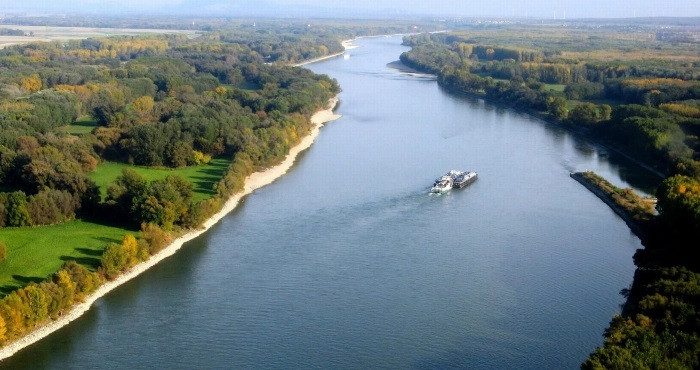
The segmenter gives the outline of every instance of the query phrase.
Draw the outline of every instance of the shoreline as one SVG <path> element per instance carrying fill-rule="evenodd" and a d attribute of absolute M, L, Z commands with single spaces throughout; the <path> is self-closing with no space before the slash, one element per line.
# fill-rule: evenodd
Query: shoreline
<path fill-rule="evenodd" d="M 413 77 L 426 79 L 437 80 L 438 75 L 424 72 L 414 68 L 408 66 L 404 64 L 399 60 L 388 63 L 386 66 L 391 69 L 398 71 L 399 73 Z"/>
<path fill-rule="evenodd" d="M 200 228 L 190 231 L 174 240 L 171 244 L 145 261 L 133 267 L 113 280 L 104 283 L 81 303 L 75 304 L 70 311 L 55 321 L 51 321 L 15 341 L 8 344 L 0 349 L 0 361 L 37 342 L 77 319 L 90 309 L 94 303 L 114 289 L 136 277 L 166 258 L 172 256 L 187 242 L 194 239 L 205 232 L 236 208 L 242 198 L 255 190 L 270 184 L 283 175 L 292 167 L 299 153 L 309 148 L 315 140 L 324 124 L 342 117 L 332 112 L 339 100 L 337 96 L 329 100 L 327 109 L 316 112 L 311 118 L 312 127 L 309 133 L 296 145 L 292 148 L 281 163 L 261 171 L 253 173 L 246 177 L 243 190 L 229 198 L 225 203 L 221 210 L 206 220 Z"/>
<path fill-rule="evenodd" d="M 611 195 L 607 193 L 602 189 L 597 186 L 585 177 L 584 176 L 584 172 L 575 172 L 570 173 L 570 177 L 581 184 L 604 203 L 618 216 L 624 221 L 632 233 L 636 235 L 644 245 L 647 236 L 643 226 L 626 210 L 615 202 Z"/>
<path fill-rule="evenodd" d="M 342 52 L 335 53 L 330 55 L 320 57 L 312 59 L 302 62 L 291 65 L 297 67 L 302 67 L 302 66 L 318 62 L 324 60 L 334 58 L 343 55 L 348 50 L 354 49 L 360 46 L 358 46 L 353 44 L 353 41 L 358 38 L 353 38 L 355 39 L 350 39 L 341 41 L 341 45 L 345 48 Z"/>

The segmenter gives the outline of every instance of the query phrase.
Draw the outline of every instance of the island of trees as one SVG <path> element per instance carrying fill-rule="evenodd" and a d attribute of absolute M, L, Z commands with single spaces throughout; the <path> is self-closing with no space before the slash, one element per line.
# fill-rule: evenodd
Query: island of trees
<path fill-rule="evenodd" d="M 647 165 L 666 176 L 656 191 L 658 216 L 644 211 L 644 248 L 635 254 L 637 269 L 632 287 L 622 291 L 628 299 L 621 315 L 615 317 L 606 331 L 604 346 L 595 350 L 582 366 L 586 368 L 698 368 L 700 364 L 700 313 L 700 263 L 696 256 L 700 240 L 700 51 L 693 37 L 699 30 L 682 26 L 663 27 L 635 22 L 613 25 L 570 22 L 565 27 L 560 24 L 548 26 L 517 25 L 493 27 L 476 26 L 468 31 L 408 36 L 403 40 L 413 48 L 401 56 L 401 61 L 407 66 L 436 75 L 441 86 L 453 92 L 473 96 L 528 112 L 587 136 Z M 608 187 L 610 197 L 618 196 L 623 206 L 636 197 L 621 190 Z M 605 180 L 593 178 L 598 184 Z"/>

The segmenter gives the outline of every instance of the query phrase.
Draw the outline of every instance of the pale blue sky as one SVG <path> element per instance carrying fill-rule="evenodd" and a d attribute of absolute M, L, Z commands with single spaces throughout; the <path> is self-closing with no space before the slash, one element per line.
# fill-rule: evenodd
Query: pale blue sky
<path fill-rule="evenodd" d="M 667 16 L 700 17 L 700 0 L 534 0 L 370 0 L 169 0 L 0 0 L 0 13 L 20 11 L 24 12 L 113 13 L 117 12 L 140 13 L 175 13 L 193 15 L 206 15 L 241 16 L 267 14 L 271 16 L 316 16 L 320 14 L 340 17 L 349 14 L 388 14 L 419 15 L 424 14 L 439 15 L 488 16 L 508 17 L 515 16 L 558 18 L 655 16 Z"/>

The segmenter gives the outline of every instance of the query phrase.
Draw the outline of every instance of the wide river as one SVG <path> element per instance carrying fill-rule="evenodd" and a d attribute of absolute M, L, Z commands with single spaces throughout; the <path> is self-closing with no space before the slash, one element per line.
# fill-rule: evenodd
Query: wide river
<path fill-rule="evenodd" d="M 307 66 L 314 71 L 336 77 L 343 89 L 338 111 L 344 117 L 325 126 L 313 147 L 301 155 L 289 174 L 250 195 L 234 212 L 172 257 L 103 298 L 84 317 L 2 363 L 2 367 L 39 369 L 234 368 L 532 368 L 576 368 L 601 341 L 604 330 L 624 299 L 618 293 L 633 281 L 632 255 L 641 243 L 606 205 L 568 175 L 572 171 L 592 169 L 617 184 L 649 191 L 656 179 L 642 169 L 555 126 L 478 100 L 453 96 L 440 89 L 434 79 L 403 74 L 386 66 L 406 50 L 398 36 L 357 40 L 358 47 L 346 55 Z M 451 169 L 478 171 L 479 180 L 469 187 L 439 196 L 427 194 L 433 180 Z"/>

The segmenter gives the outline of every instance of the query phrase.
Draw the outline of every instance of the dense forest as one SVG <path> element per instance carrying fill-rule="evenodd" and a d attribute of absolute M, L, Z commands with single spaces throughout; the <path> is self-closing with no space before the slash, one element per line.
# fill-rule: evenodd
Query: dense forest
<path fill-rule="evenodd" d="M 532 113 L 604 143 L 637 160 L 650 165 L 668 176 L 657 189 L 659 214 L 646 223 L 644 247 L 635 254 L 637 269 L 632 287 L 622 290 L 627 298 L 622 314 L 614 318 L 605 334 L 605 346 L 595 349 L 582 368 L 698 368 L 700 348 L 700 265 L 696 256 L 700 238 L 700 63 L 698 43 L 687 41 L 688 30 L 636 24 L 627 29 L 598 27 L 539 27 L 519 26 L 487 28 L 454 33 L 426 34 L 405 37 L 405 43 L 413 48 L 401 56 L 401 61 L 408 66 L 437 75 L 440 85 L 454 92 L 472 95 Z"/>
<path fill-rule="evenodd" d="M 127 36 L 11 46 L 0 50 L 0 238 L 0 266 L 23 256 L 13 255 L 15 248 L 2 229 L 30 230 L 39 225 L 59 225 L 74 222 L 115 225 L 124 228 L 123 238 L 104 247 L 99 259 L 81 263 L 71 259 L 47 278 L 43 275 L 16 289 L 3 289 L 4 297 L 0 301 L 0 343 L 10 342 L 48 320 L 55 319 L 106 281 L 162 249 L 178 233 L 197 226 L 218 210 L 229 196 L 241 190 L 246 175 L 279 162 L 311 129 L 310 116 L 341 90 L 334 80 L 305 69 L 287 66 L 285 62 L 327 54 L 341 45 L 335 34 L 291 36 L 228 30 L 190 39 L 183 35 Z M 179 169 L 206 165 L 221 158 L 229 165 L 203 199 L 195 200 L 194 182 L 175 174 L 151 180 L 133 169 L 166 168 Z M 107 186 L 101 189 L 91 175 L 107 162 L 124 164 L 125 169 Z M 287 51 L 270 54 L 278 63 L 268 63 L 267 49 Z M 38 253 L 50 253 L 51 245 L 39 246 Z M 21 271 L 2 271 L 16 277 Z"/>

